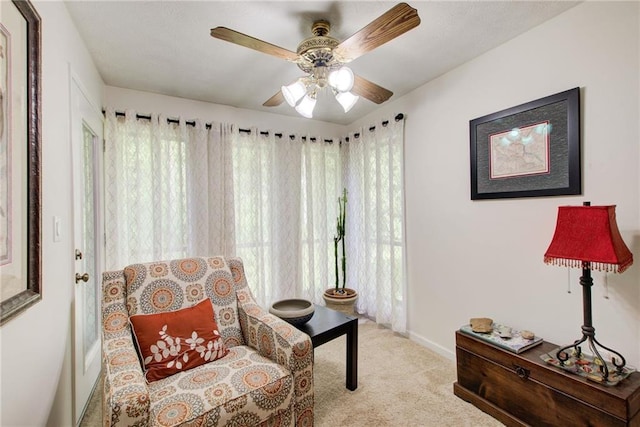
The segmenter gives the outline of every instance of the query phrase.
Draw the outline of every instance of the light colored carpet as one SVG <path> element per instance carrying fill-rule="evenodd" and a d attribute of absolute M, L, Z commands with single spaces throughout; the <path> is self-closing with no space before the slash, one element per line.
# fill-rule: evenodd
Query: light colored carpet
<path fill-rule="evenodd" d="M 317 426 L 422 426 L 454 426 L 458 427 L 503 426 L 498 421 L 453 394 L 453 384 L 456 379 L 455 363 L 385 328 L 378 326 L 372 321 L 361 321 L 359 325 L 358 388 L 352 392 L 345 388 L 345 365 L 346 337 L 341 337 L 315 349 L 314 379 L 315 383 L 315 418 Z"/>
<path fill-rule="evenodd" d="M 453 384 L 456 379 L 455 363 L 399 335 L 368 320 L 361 320 L 359 325 L 358 388 L 352 392 L 345 388 L 346 337 L 342 336 L 317 348 L 315 352 L 314 378 L 315 384 L 315 425 L 319 427 L 379 426 L 401 426 L 440 427 L 447 426 L 490 427 L 503 425 L 474 406 L 456 397 L 453 393 Z M 99 384 L 80 427 L 94 427 L 101 425 L 101 386 Z"/>

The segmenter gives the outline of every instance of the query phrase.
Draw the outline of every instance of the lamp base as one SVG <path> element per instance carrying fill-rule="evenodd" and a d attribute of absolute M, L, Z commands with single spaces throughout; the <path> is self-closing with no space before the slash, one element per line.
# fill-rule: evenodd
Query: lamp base
<path fill-rule="evenodd" d="M 602 382 L 606 383 L 610 381 L 614 371 L 617 376 L 621 375 L 626 364 L 624 357 L 618 352 L 603 345 L 595 339 L 595 329 L 592 322 L 591 288 L 594 284 L 591 275 L 591 263 L 582 261 L 583 271 L 580 281 L 583 292 L 583 316 L 584 320 L 582 328 L 582 337 L 571 344 L 557 350 L 556 354 L 556 358 L 559 364 L 563 368 L 569 364 L 572 358 L 576 359 L 575 364 L 585 363 L 585 357 L 582 353 L 580 344 L 586 343 L 591 351 L 594 365 L 598 367 L 594 373 L 594 376 L 600 376 Z M 613 355 L 610 363 L 605 360 L 599 352 L 598 347 L 599 347 Z"/>
<path fill-rule="evenodd" d="M 593 356 L 587 355 L 580 351 L 580 355 L 575 354 L 572 345 L 568 348 L 558 348 L 547 353 L 540 355 L 540 358 L 547 363 L 570 373 L 581 376 L 591 381 L 608 386 L 615 386 L 620 382 L 628 377 L 632 373 L 636 370 L 626 367 L 619 368 L 609 362 L 606 362 L 608 373 L 606 380 L 601 371 L 601 362 L 596 360 Z M 560 351 L 570 355 L 568 359 L 561 363 L 557 356 Z"/>
<path fill-rule="evenodd" d="M 592 380 L 604 383 L 608 383 L 612 382 L 617 384 L 622 378 L 623 374 L 627 371 L 627 376 L 632 370 L 625 370 L 626 360 L 620 353 L 601 344 L 595 338 L 595 331 L 593 327 L 587 326 L 582 326 L 583 337 L 572 344 L 560 348 L 554 353 L 559 367 L 575 373 L 584 373 L 586 377 Z M 606 361 L 599 352 L 598 347 L 612 354 L 611 361 Z M 591 356 L 583 354 L 580 344 L 586 343 L 592 354 Z"/>

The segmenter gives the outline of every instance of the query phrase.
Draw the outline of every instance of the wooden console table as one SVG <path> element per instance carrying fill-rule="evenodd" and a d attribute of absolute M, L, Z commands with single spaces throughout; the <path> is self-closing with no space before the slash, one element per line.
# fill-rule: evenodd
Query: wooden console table
<path fill-rule="evenodd" d="M 635 372 L 616 386 L 609 387 L 566 372 L 547 364 L 539 356 L 557 349 L 558 345 L 546 342 L 519 354 L 504 350 L 481 340 L 457 331 L 456 337 L 457 381 L 454 385 L 454 394 L 467 401 L 509 426 L 625 426 L 640 427 L 640 372 Z"/>

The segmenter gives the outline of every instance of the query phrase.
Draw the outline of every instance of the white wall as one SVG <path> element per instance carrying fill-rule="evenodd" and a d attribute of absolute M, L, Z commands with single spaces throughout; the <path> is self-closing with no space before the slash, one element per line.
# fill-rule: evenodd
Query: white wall
<path fill-rule="evenodd" d="M 485 316 L 514 327 L 531 330 L 553 343 L 568 344 L 581 336 L 582 314 L 582 290 L 578 283 L 580 272 L 543 264 L 543 255 L 552 238 L 558 205 L 578 205 L 587 199 L 594 204 L 617 204 L 617 221 L 625 241 L 635 255 L 635 265 L 620 275 L 594 273 L 593 302 L 593 321 L 599 341 L 621 352 L 630 364 L 640 367 L 640 96 L 640 9 L 639 3 L 586 2 L 446 74 L 368 116 L 354 125 L 367 125 L 381 115 L 396 112 L 407 112 L 405 153 L 409 299 L 409 328 L 413 338 L 453 358 L 454 331 L 473 317 Z M 469 174 L 469 120 L 578 86 L 581 92 L 583 196 L 470 201 Z M 608 281 L 608 299 L 603 281 Z"/>
<path fill-rule="evenodd" d="M 102 82 L 62 2 L 33 2 L 42 20 L 42 279 L 42 301 L 0 327 L 0 373 L 1 379 L 0 426 L 72 426 L 72 384 L 71 335 L 74 274 L 73 265 L 71 155 L 69 128 L 69 64 L 80 78 L 96 105 L 101 105 Z M 53 244 L 52 222 L 53 215 L 62 219 L 62 241 Z"/>
<path fill-rule="evenodd" d="M 340 125 L 302 118 L 285 116 L 243 109 L 221 105 L 167 96 L 152 93 L 114 87 L 106 85 L 104 96 L 104 106 L 113 108 L 117 111 L 124 111 L 124 109 L 131 109 L 141 114 L 160 113 L 172 118 L 182 117 L 186 120 L 200 119 L 206 122 L 212 121 L 233 123 L 244 129 L 256 127 L 261 131 L 283 132 L 287 134 L 294 133 L 319 137 L 330 138 L 343 136 L 347 128 Z"/>

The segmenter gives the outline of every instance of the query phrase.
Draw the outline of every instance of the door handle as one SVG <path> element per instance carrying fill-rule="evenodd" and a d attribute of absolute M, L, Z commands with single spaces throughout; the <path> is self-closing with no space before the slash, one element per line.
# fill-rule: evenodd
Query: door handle
<path fill-rule="evenodd" d="M 76 273 L 75 278 L 76 283 L 80 282 L 81 281 L 87 282 L 89 279 L 89 274 L 87 273 L 83 273 L 85 274 L 81 275 L 78 273 Z"/>

